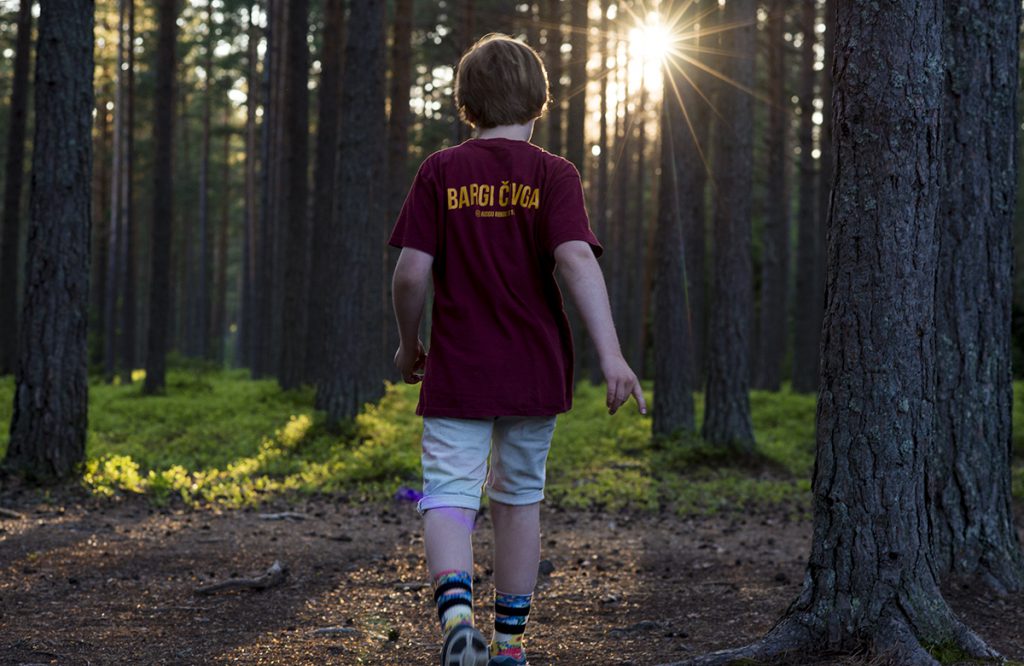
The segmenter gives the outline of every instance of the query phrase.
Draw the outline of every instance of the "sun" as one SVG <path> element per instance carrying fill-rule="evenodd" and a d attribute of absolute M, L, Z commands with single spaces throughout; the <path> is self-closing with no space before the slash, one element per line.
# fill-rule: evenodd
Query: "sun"
<path fill-rule="evenodd" d="M 660 15 L 656 12 L 649 12 L 643 23 L 631 29 L 629 34 L 630 52 L 631 56 L 642 59 L 645 63 L 655 63 L 660 64 L 667 59 L 673 48 L 674 39 L 670 30 L 661 20 Z"/>

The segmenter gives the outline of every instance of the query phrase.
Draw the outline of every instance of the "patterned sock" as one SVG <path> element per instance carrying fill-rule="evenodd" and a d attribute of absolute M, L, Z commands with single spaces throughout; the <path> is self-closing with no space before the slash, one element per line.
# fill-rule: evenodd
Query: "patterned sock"
<path fill-rule="evenodd" d="M 434 596 L 443 635 L 447 634 L 453 627 L 463 624 L 473 625 L 472 596 L 472 578 L 469 572 L 456 570 L 447 570 L 439 573 L 434 579 Z"/>
<path fill-rule="evenodd" d="M 524 633 L 529 616 L 532 594 L 523 595 L 505 594 L 495 591 L 495 611 L 494 634 L 490 647 L 490 656 L 509 656 L 519 660 L 524 658 L 523 643 Z"/>

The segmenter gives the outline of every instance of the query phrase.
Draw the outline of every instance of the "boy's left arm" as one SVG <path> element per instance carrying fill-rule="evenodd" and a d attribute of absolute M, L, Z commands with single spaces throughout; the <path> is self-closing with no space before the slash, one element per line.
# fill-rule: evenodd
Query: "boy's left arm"
<path fill-rule="evenodd" d="M 433 256 L 425 252 L 409 247 L 403 247 L 394 271 L 392 288 L 393 304 L 400 335 L 400 346 L 394 358 L 395 365 L 402 375 L 405 382 L 413 384 L 421 380 L 426 358 L 422 343 L 417 336 L 423 309 L 433 261 Z"/>

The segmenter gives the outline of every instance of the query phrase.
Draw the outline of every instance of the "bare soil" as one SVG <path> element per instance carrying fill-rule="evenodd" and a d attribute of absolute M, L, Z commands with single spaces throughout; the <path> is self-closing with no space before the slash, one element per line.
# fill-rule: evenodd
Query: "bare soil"
<path fill-rule="evenodd" d="M 322 497 L 254 510 L 155 509 L 142 500 L 97 501 L 75 493 L 42 502 L 38 494 L 5 495 L 0 506 L 23 513 L 23 518 L 0 518 L 0 664 L 393 664 L 436 665 L 440 632 L 422 557 L 421 523 L 411 503 L 359 503 L 343 497 Z M 659 664 L 745 643 L 762 635 L 798 593 L 809 548 L 812 524 L 770 515 L 690 518 L 634 513 L 586 513 L 544 509 L 543 555 L 551 572 L 540 577 L 526 642 L 532 666 Z M 963 619 L 1007 658 L 1024 660 L 1024 594 L 1000 598 L 968 582 L 948 583 L 946 596 Z M 493 618 L 489 604 L 492 597 L 490 519 L 484 511 L 477 525 L 477 625 L 487 628 Z M 284 585 L 198 596 L 194 589 L 214 582 L 261 575 L 277 559 L 288 569 Z M 800 664 L 863 664 L 863 658 L 802 656 Z M 263 520 L 259 514 L 286 511 L 303 516 Z M 1024 508 L 1017 506 L 1018 528 Z"/>

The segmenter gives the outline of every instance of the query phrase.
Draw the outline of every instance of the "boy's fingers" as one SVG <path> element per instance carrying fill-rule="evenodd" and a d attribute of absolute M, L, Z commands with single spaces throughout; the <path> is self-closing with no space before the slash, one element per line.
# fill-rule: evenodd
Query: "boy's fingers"
<path fill-rule="evenodd" d="M 636 400 L 641 414 L 646 414 L 647 408 L 642 389 L 638 380 L 634 386 L 632 394 Z"/>

